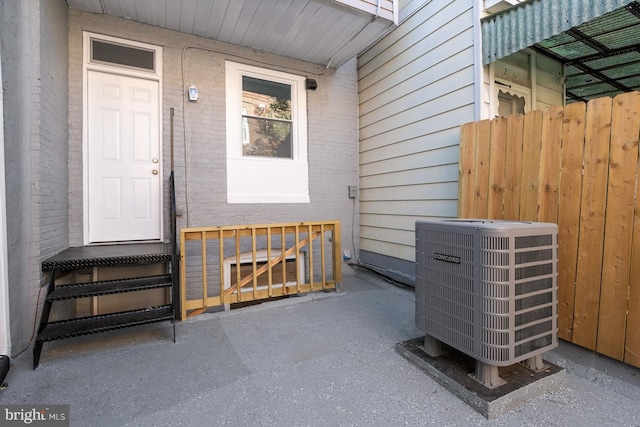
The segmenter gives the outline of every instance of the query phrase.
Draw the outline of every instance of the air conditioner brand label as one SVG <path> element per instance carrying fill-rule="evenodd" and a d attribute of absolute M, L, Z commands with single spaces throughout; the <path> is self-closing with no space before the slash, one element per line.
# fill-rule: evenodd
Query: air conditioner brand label
<path fill-rule="evenodd" d="M 438 260 L 452 263 L 459 264 L 461 263 L 460 257 L 449 255 L 437 253 L 434 253 L 434 259 Z"/>

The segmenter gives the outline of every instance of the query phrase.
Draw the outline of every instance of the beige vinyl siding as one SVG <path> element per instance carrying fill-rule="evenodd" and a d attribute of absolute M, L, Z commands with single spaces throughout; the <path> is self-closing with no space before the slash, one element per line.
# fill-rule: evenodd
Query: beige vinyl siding
<path fill-rule="evenodd" d="M 538 109 L 544 109 L 550 106 L 564 106 L 564 85 L 563 81 L 564 77 L 562 66 L 559 62 L 541 55 L 536 55 L 536 100 Z"/>
<path fill-rule="evenodd" d="M 474 120 L 474 71 L 473 0 L 434 0 L 417 9 L 413 9 L 401 26 L 359 57 L 360 193 L 360 250 L 409 261 L 415 259 L 415 221 L 419 219 L 453 217 L 457 215 L 457 192 L 460 124 Z"/>
<path fill-rule="evenodd" d="M 425 0 L 398 0 L 399 8 L 399 22 L 401 23 L 409 17 L 424 5 Z"/>

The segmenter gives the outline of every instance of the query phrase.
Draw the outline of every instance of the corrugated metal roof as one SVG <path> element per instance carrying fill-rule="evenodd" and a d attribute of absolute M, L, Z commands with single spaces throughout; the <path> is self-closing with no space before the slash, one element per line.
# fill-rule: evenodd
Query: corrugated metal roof
<path fill-rule="evenodd" d="M 485 65 L 561 33 L 586 22 L 629 4 L 633 0 L 530 0 L 483 19 L 481 23 L 483 60 Z"/>

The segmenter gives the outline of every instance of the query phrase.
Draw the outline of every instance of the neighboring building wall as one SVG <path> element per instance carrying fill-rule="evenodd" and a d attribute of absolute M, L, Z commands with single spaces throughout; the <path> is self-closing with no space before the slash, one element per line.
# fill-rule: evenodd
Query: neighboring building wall
<path fill-rule="evenodd" d="M 528 90 L 532 100 L 525 111 L 542 110 L 551 106 L 564 106 L 564 77 L 562 64 L 550 58 L 530 50 L 524 50 L 513 54 L 484 67 L 485 77 L 483 99 L 483 118 L 491 118 L 497 116 L 497 105 L 496 94 L 500 84 L 495 81 L 510 84 L 514 84 Z"/>
<path fill-rule="evenodd" d="M 326 70 L 313 64 L 253 51 L 210 40 L 112 17 L 70 10 L 69 39 L 70 60 L 69 99 L 70 162 L 69 169 L 70 213 L 70 237 L 72 246 L 83 244 L 82 165 L 82 30 L 163 46 L 163 142 L 164 152 L 165 206 L 168 206 L 167 181 L 169 177 L 170 159 L 169 109 L 175 107 L 175 164 L 178 207 L 181 213 L 177 227 L 230 225 L 321 220 L 340 220 L 342 224 L 342 240 L 344 249 L 351 249 L 352 224 L 356 207 L 354 201 L 348 198 L 347 186 L 358 183 L 357 110 L 357 80 L 356 61 L 352 60 L 337 70 Z M 229 60 L 305 76 L 317 80 L 317 91 L 307 91 L 308 116 L 309 204 L 227 204 L 226 199 L 225 60 Z M 185 101 L 186 90 L 192 84 L 199 88 L 198 102 Z M 169 233 L 168 216 L 165 209 L 165 240 Z"/>
<path fill-rule="evenodd" d="M 474 0 L 433 0 L 416 9 L 416 1 L 406 3 L 411 9 L 409 14 L 401 10 L 401 18 L 407 18 L 399 27 L 359 57 L 360 165 L 360 260 L 401 276 L 408 281 L 413 280 L 415 272 L 415 220 L 457 216 L 457 191 L 460 125 L 474 120 L 475 77 L 474 64 Z"/>
<path fill-rule="evenodd" d="M 66 221 L 66 166 L 66 86 L 66 3 L 62 0 L 30 0 L 26 1 L 0 3 L 0 38 L 2 45 L 4 104 L 4 127 L 7 199 L 8 266 L 12 348 L 14 354 L 22 350 L 29 344 L 35 321 L 39 286 L 44 279 L 40 272 L 40 263 L 45 257 L 66 246 L 67 238 L 66 225 L 59 225 Z"/>
<path fill-rule="evenodd" d="M 562 64 L 548 57 L 541 55 L 535 55 L 535 78 L 534 76 L 536 102 L 535 109 L 545 109 L 551 106 L 565 106 L 564 72 Z"/>
<path fill-rule="evenodd" d="M 9 292 L 9 296 L 12 350 L 15 352 L 27 344 L 33 320 L 33 312 L 29 304 L 31 292 L 37 290 L 37 286 L 30 282 L 30 267 L 37 257 L 33 242 L 37 239 L 31 232 L 33 228 L 31 196 L 32 181 L 30 156 L 32 132 L 31 124 L 37 116 L 33 111 L 34 104 L 33 83 L 36 77 L 35 67 L 30 58 L 36 58 L 37 46 L 32 46 L 33 33 L 37 33 L 38 19 L 32 21 L 28 18 L 36 2 L 1 2 L 0 7 L 0 40 L 2 44 L 3 66 L 5 165 L 6 185 Z"/>

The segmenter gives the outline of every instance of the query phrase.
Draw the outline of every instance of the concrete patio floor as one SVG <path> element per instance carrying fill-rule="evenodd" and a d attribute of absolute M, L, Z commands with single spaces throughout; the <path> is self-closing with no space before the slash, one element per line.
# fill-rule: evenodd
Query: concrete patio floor
<path fill-rule="evenodd" d="M 71 426 L 170 426 L 179 425 L 372 426 L 427 425 L 450 426 L 640 426 L 640 371 L 564 343 L 546 358 L 567 370 L 567 388 L 534 399 L 524 406 L 489 421 L 395 352 L 395 343 L 422 335 L 414 326 L 414 291 L 396 287 L 367 271 L 345 266 L 342 293 L 317 293 L 230 311 L 202 315 L 177 325 L 177 343 L 172 342 L 172 327 L 168 322 L 45 344 L 39 369 L 32 371 L 30 350 L 17 357 L 6 379 L 9 387 L 0 393 L 0 404 L 69 404 Z"/>

